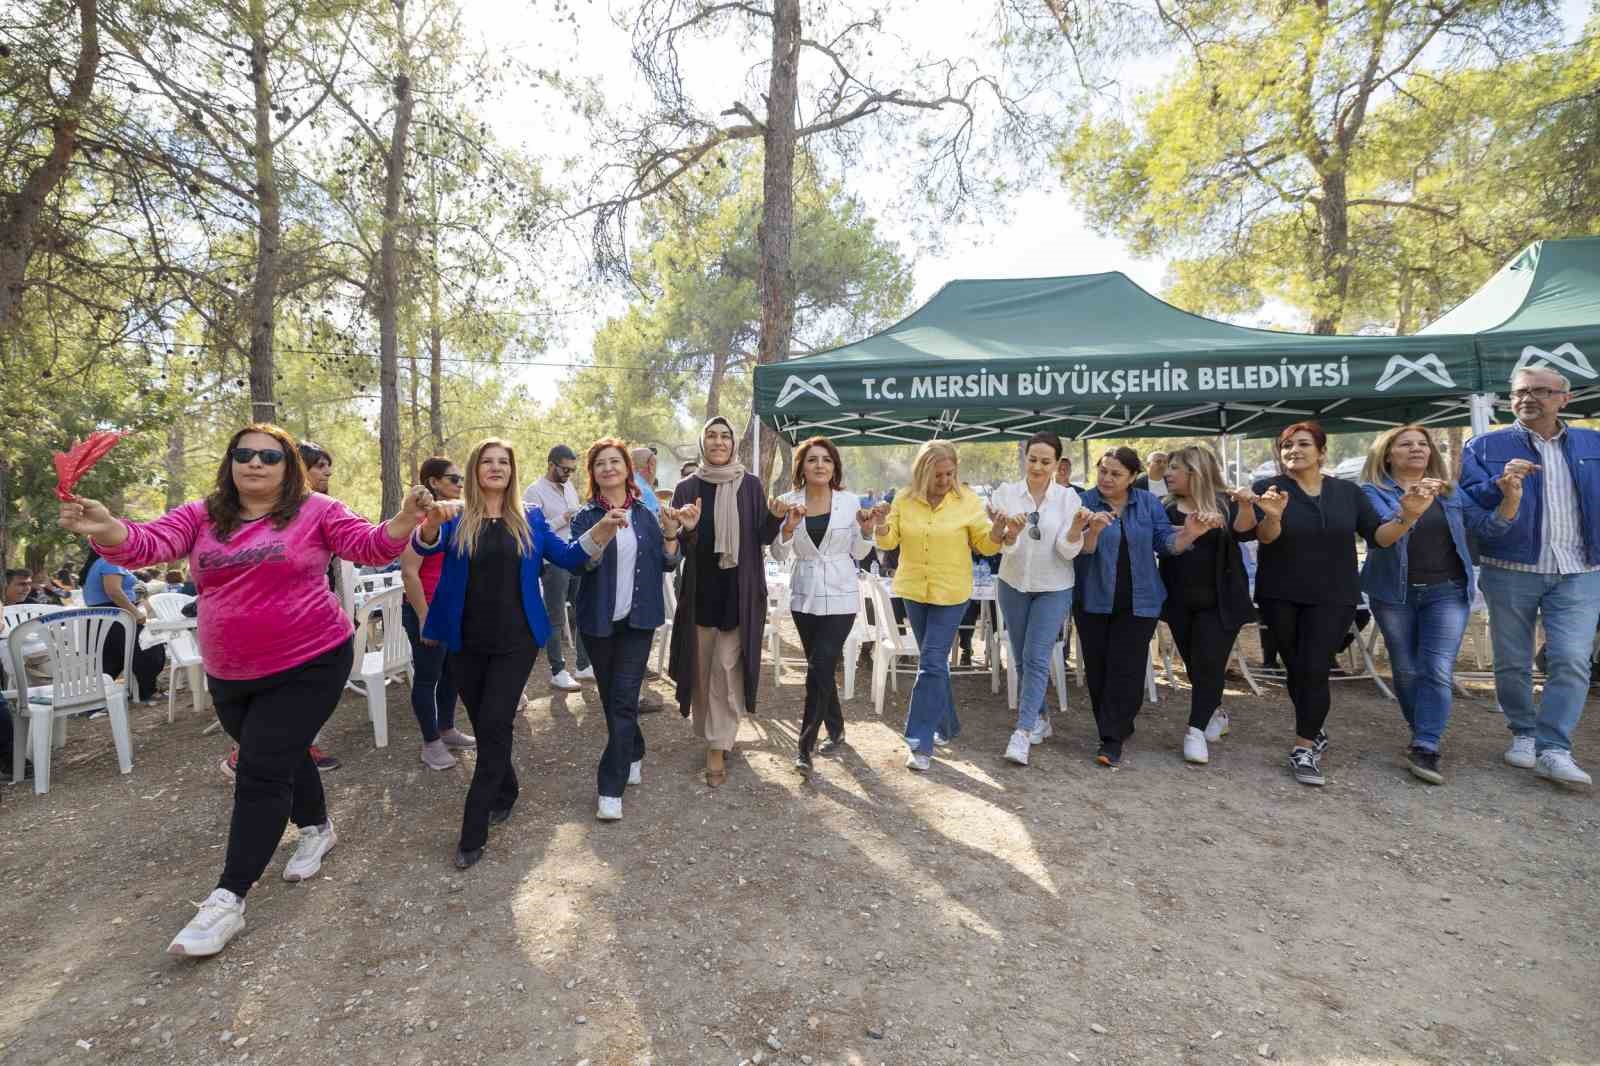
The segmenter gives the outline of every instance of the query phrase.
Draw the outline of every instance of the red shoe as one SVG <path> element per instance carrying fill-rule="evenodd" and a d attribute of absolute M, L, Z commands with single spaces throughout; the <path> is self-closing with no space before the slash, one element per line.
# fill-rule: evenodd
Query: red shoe
<path fill-rule="evenodd" d="M 341 762 L 337 757 L 325 752 L 315 745 L 311 745 L 308 750 L 318 770 L 323 771 L 335 770 L 341 766 Z"/>
<path fill-rule="evenodd" d="M 224 775 L 230 780 L 236 779 L 236 774 L 239 750 L 237 746 L 234 746 L 226 758 L 220 762 L 219 768 Z"/>

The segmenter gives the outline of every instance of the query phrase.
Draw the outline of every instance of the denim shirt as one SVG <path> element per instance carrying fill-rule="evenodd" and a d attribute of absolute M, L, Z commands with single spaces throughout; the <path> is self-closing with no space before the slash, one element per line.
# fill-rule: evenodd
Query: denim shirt
<path fill-rule="evenodd" d="M 1473 437 L 1464 447 L 1459 489 L 1464 494 L 1463 507 L 1470 529 L 1496 511 L 1503 496 L 1495 482 L 1511 459 L 1523 459 L 1538 465 L 1540 456 L 1529 440 L 1530 431 L 1519 425 Z M 1566 425 L 1561 444 L 1575 486 L 1587 561 L 1591 565 L 1600 564 L 1600 431 Z M 1484 557 L 1528 565 L 1539 563 L 1544 513 L 1542 473 L 1534 472 L 1525 477 L 1517 517 L 1498 532 L 1480 533 L 1479 549 Z"/>
<path fill-rule="evenodd" d="M 1166 589 L 1157 569 L 1155 553 L 1170 554 L 1176 534 L 1160 501 L 1153 493 L 1139 489 L 1130 489 L 1128 501 L 1120 517 L 1101 532 L 1094 553 L 1081 552 L 1074 561 L 1076 576 L 1076 599 L 1085 613 L 1110 614 L 1114 603 L 1117 561 L 1122 536 L 1129 537 L 1129 556 L 1133 589 L 1133 612 L 1138 617 L 1159 617 L 1166 595 Z M 1112 510 L 1096 489 L 1090 489 L 1081 496 L 1082 506 L 1091 512 Z"/>
<path fill-rule="evenodd" d="M 1410 537 L 1403 536 L 1388 548 L 1369 544 L 1360 575 L 1362 591 L 1374 602 L 1401 605 L 1407 600 L 1409 557 L 1406 547 Z M 1452 541 L 1467 578 L 1467 600 L 1470 604 L 1474 598 L 1477 578 L 1467 540 L 1468 529 L 1478 536 L 1499 536 L 1512 525 L 1493 512 L 1472 511 L 1465 507 L 1462 492 L 1458 486 L 1453 492 L 1439 497 L 1450 532 Z M 1385 524 L 1399 515 L 1402 492 L 1392 479 L 1386 478 L 1381 484 L 1363 483 L 1361 487 Z"/>
<path fill-rule="evenodd" d="M 665 621 L 664 591 L 661 575 L 676 569 L 681 555 L 676 549 L 668 558 L 663 532 L 655 516 L 641 499 L 630 504 L 629 521 L 637 542 L 634 569 L 632 603 L 626 620 L 631 628 L 650 631 L 660 627 Z M 592 559 L 581 573 L 576 598 L 577 627 L 584 636 L 607 637 L 613 635 L 618 575 L 618 550 L 614 540 L 608 542 L 599 559 Z M 606 515 L 607 509 L 591 501 L 574 516 L 571 526 L 574 537 L 581 538 Z"/>

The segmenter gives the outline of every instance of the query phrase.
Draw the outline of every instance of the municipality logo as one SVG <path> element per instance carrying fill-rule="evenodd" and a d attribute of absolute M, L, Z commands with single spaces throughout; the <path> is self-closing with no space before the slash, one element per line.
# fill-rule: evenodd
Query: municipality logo
<path fill-rule="evenodd" d="M 784 407 L 802 395 L 810 395 L 833 407 L 839 407 L 841 402 L 824 375 L 818 374 L 807 381 L 792 374 L 784 383 L 775 404 L 778 409 Z"/>
<path fill-rule="evenodd" d="M 1526 369 L 1548 369 L 1553 366 L 1579 376 L 1592 379 L 1600 376 L 1584 353 L 1570 342 L 1548 351 L 1533 345 L 1525 346 L 1511 373 Z"/>
<path fill-rule="evenodd" d="M 1401 380 L 1413 374 L 1419 374 L 1440 387 L 1454 389 L 1456 385 L 1446 366 L 1436 353 L 1427 353 L 1414 361 L 1401 354 L 1392 356 L 1375 386 L 1376 391 L 1383 392 L 1388 390 Z"/>

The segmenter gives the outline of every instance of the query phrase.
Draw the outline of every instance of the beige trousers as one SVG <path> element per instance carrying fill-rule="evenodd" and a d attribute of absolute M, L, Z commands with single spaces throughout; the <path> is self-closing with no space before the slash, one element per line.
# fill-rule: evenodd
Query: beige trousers
<path fill-rule="evenodd" d="M 697 674 L 691 700 L 691 710 L 695 735 L 705 740 L 709 748 L 728 751 L 733 748 L 745 706 L 740 631 L 722 631 L 713 627 L 697 626 Z"/>

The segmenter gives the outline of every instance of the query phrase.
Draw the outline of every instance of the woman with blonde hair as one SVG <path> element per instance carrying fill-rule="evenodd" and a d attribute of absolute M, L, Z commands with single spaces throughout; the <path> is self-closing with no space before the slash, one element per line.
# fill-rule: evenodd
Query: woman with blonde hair
<path fill-rule="evenodd" d="M 1520 504 L 1520 481 L 1497 508 L 1474 521 L 1451 483 L 1444 459 L 1427 427 L 1407 424 L 1381 433 L 1371 446 L 1362 474 L 1362 490 L 1384 522 L 1400 516 L 1402 500 L 1420 490 L 1432 500 L 1389 547 L 1369 547 L 1360 580 L 1388 650 L 1397 698 L 1411 733 L 1407 760 L 1410 773 L 1427 783 L 1442 784 L 1439 746 L 1452 709 L 1452 674 L 1470 612 L 1476 576 L 1466 537 L 1468 531 L 1481 536 L 1501 536 L 1515 520 Z"/>
<path fill-rule="evenodd" d="M 466 799 L 455 865 L 463 870 L 481 860 L 490 824 L 507 821 L 520 792 L 511 760 L 514 723 L 519 702 L 540 647 L 549 638 L 549 620 L 541 597 L 540 570 L 546 561 L 576 573 L 597 556 L 628 521 L 626 509 L 609 510 L 583 537 L 568 543 L 552 533 L 539 507 L 521 505 L 515 453 L 511 443 L 492 437 L 477 444 L 468 457 L 464 500 L 438 504 L 452 515 L 437 531 L 425 527 L 413 537 L 412 546 L 420 556 L 447 553 L 421 635 L 444 644 L 451 654 L 451 672 L 476 734 L 478 756 Z"/>
<path fill-rule="evenodd" d="M 1210 447 L 1193 443 L 1171 453 L 1165 479 L 1166 491 L 1164 503 L 1169 523 L 1181 527 L 1190 514 L 1216 514 L 1224 523 L 1196 538 L 1187 553 L 1163 556 L 1158 564 L 1167 593 L 1162 612 L 1187 671 L 1191 686 L 1191 707 L 1182 753 L 1188 763 L 1209 763 L 1208 742 L 1215 742 L 1230 729 L 1228 715 L 1220 709 L 1226 667 L 1240 629 L 1255 617 L 1240 542 L 1254 540 L 1256 518 L 1249 489 L 1227 491 L 1219 463 Z"/>
<path fill-rule="evenodd" d="M 935 730 L 952 740 L 958 728 L 948 663 L 951 647 L 972 591 L 971 551 L 990 556 L 998 553 L 1008 525 L 1003 514 L 990 521 L 980 497 L 960 484 L 957 452 L 950 443 L 934 440 L 923 444 L 913 466 L 910 487 L 896 495 L 892 505 L 880 504 L 873 510 L 876 546 L 883 550 L 901 549 L 892 592 L 903 600 L 920 651 L 918 669 L 907 713 L 905 736 L 910 748 L 907 767 L 918 772 L 929 769 Z"/>

